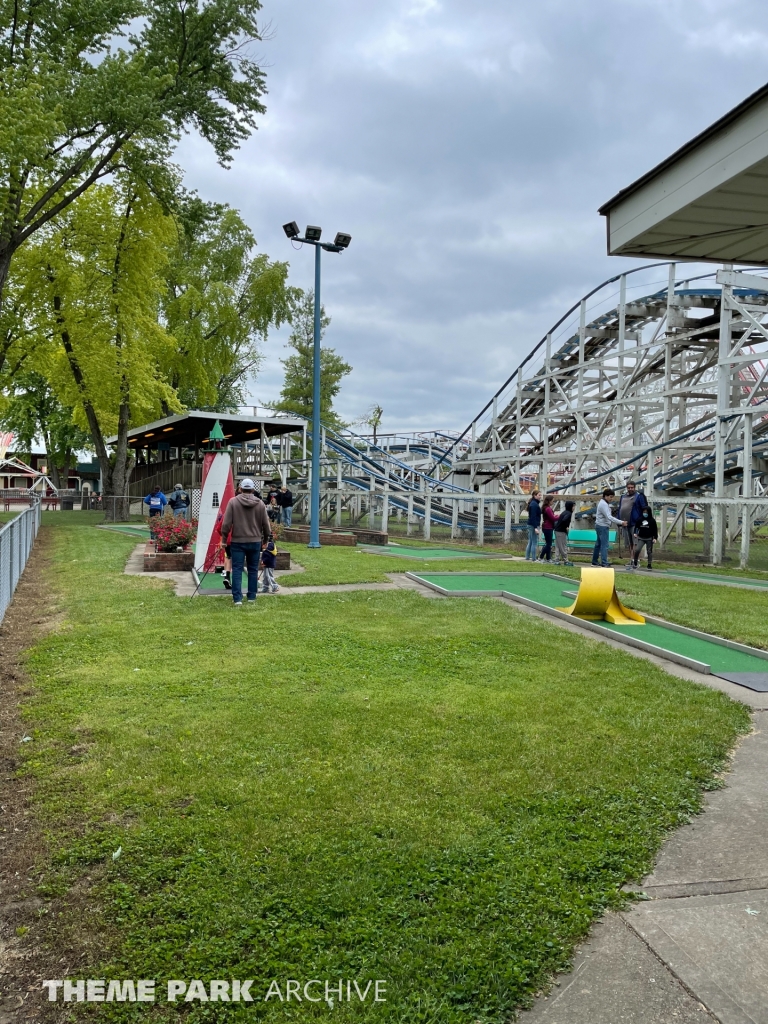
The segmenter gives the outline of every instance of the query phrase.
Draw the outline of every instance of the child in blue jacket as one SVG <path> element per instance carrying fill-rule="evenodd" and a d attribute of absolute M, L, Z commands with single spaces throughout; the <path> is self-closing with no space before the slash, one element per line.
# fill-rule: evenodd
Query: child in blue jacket
<path fill-rule="evenodd" d="M 274 539 L 271 537 L 262 543 L 262 549 L 261 560 L 263 568 L 262 579 L 262 592 L 276 593 L 280 589 L 276 582 L 274 575 L 274 570 L 276 566 L 276 557 L 277 551 Z"/>

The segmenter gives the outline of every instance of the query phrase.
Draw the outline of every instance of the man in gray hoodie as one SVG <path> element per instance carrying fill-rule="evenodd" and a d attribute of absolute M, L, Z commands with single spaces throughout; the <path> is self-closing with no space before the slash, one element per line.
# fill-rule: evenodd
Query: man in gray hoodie
<path fill-rule="evenodd" d="M 261 552 L 262 540 L 271 538 L 272 532 L 265 505 L 255 492 L 255 482 L 250 478 L 244 478 L 240 484 L 241 493 L 230 500 L 225 510 L 221 525 L 221 535 L 226 538 L 231 531 L 230 547 L 232 560 L 232 592 L 234 607 L 243 606 L 242 575 L 245 566 L 248 579 L 247 602 L 254 603 L 257 595 L 258 571 Z"/>

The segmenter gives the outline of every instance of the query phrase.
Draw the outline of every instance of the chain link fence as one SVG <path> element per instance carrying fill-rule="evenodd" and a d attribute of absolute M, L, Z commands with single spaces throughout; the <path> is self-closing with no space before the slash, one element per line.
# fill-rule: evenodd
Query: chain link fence
<path fill-rule="evenodd" d="M 33 506 L 24 511 L 0 528 L 0 622 L 1 622 L 14 594 L 18 581 L 30 555 L 39 528 L 41 517 L 41 503 L 36 501 Z"/>

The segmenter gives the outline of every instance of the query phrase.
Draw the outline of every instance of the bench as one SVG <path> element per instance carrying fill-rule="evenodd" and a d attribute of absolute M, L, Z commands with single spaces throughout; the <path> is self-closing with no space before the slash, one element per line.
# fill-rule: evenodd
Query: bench
<path fill-rule="evenodd" d="M 595 530 L 584 530 L 570 529 L 568 536 L 569 547 L 573 549 L 593 549 L 597 539 Z M 617 535 L 616 530 L 609 530 L 609 547 L 615 543 Z"/>

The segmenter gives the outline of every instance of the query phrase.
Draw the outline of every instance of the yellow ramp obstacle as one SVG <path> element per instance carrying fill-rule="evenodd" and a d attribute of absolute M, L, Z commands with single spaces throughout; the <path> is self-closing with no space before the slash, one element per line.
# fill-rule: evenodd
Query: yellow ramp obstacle
<path fill-rule="evenodd" d="M 584 567 L 581 571 L 581 581 L 576 599 L 572 606 L 556 609 L 582 619 L 594 621 L 606 621 L 613 624 L 628 625 L 646 624 L 644 617 L 638 613 L 623 606 L 616 593 L 613 568 L 604 568 Z"/>

